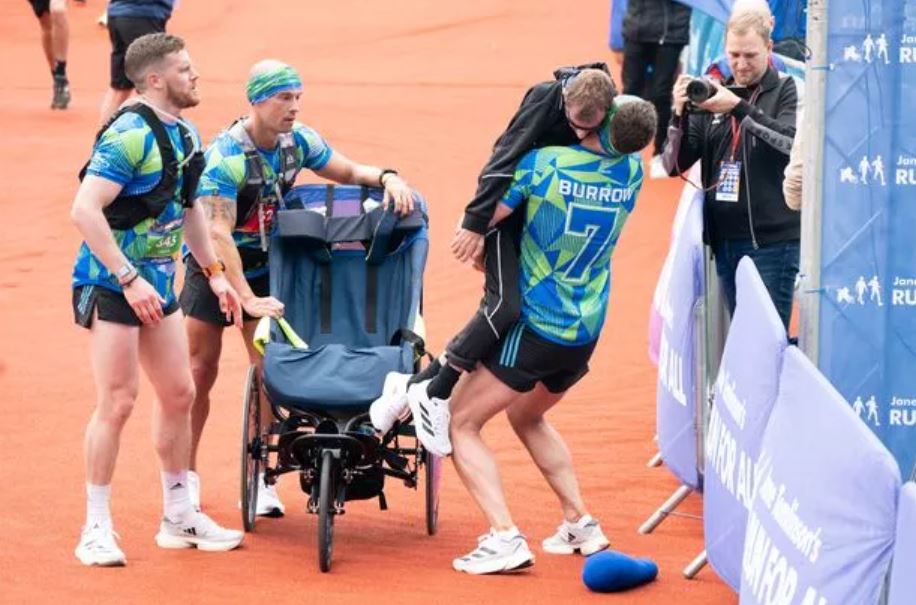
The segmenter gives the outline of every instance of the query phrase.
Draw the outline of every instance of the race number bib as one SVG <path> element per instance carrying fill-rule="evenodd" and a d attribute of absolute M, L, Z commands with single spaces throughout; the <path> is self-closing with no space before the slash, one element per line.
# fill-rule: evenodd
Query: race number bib
<path fill-rule="evenodd" d="M 176 258 L 181 248 L 183 230 L 181 221 L 177 221 L 164 225 L 158 225 L 151 228 L 146 235 L 146 248 L 144 258 L 155 259 Z"/>
<path fill-rule="evenodd" d="M 716 192 L 716 200 L 723 202 L 737 202 L 739 190 L 741 174 L 741 161 L 722 161 L 720 168 L 719 177 Z"/>

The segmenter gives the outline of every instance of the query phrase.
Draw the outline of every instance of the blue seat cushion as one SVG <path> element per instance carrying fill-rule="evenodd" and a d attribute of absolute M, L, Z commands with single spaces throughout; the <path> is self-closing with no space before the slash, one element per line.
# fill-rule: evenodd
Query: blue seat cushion
<path fill-rule="evenodd" d="M 329 344 L 312 349 L 296 349 L 285 343 L 269 342 L 266 348 L 264 360 L 264 384 L 271 401 L 280 406 L 310 410 L 344 409 L 350 411 L 364 410 L 381 394 L 385 375 L 391 371 L 412 372 L 412 353 L 408 346 L 385 346 L 358 348 L 337 344 Z"/>

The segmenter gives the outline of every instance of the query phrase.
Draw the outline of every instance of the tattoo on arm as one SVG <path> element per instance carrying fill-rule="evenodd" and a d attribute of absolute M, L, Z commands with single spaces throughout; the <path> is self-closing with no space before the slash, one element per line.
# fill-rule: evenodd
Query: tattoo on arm
<path fill-rule="evenodd" d="M 205 196 L 200 199 L 204 211 L 207 218 L 211 223 L 218 222 L 227 224 L 230 229 L 234 228 L 237 216 L 236 203 L 233 201 L 225 198 L 214 196 Z"/>

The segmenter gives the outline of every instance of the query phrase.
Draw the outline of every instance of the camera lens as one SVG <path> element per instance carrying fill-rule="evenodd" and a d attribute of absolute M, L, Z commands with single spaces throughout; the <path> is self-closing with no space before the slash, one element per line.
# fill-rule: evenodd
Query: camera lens
<path fill-rule="evenodd" d="M 687 86 L 686 93 L 688 98 L 692 103 L 697 104 L 703 103 L 715 94 L 715 89 L 708 81 L 701 79 L 694 79 L 689 82 Z"/>

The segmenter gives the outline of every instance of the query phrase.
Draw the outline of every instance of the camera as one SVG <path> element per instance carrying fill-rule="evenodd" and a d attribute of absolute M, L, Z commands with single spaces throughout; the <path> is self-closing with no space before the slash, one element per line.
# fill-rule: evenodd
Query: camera
<path fill-rule="evenodd" d="M 687 85 L 686 94 L 690 102 L 694 104 L 701 104 L 716 94 L 716 88 L 708 80 L 697 78 L 691 80 Z"/>

